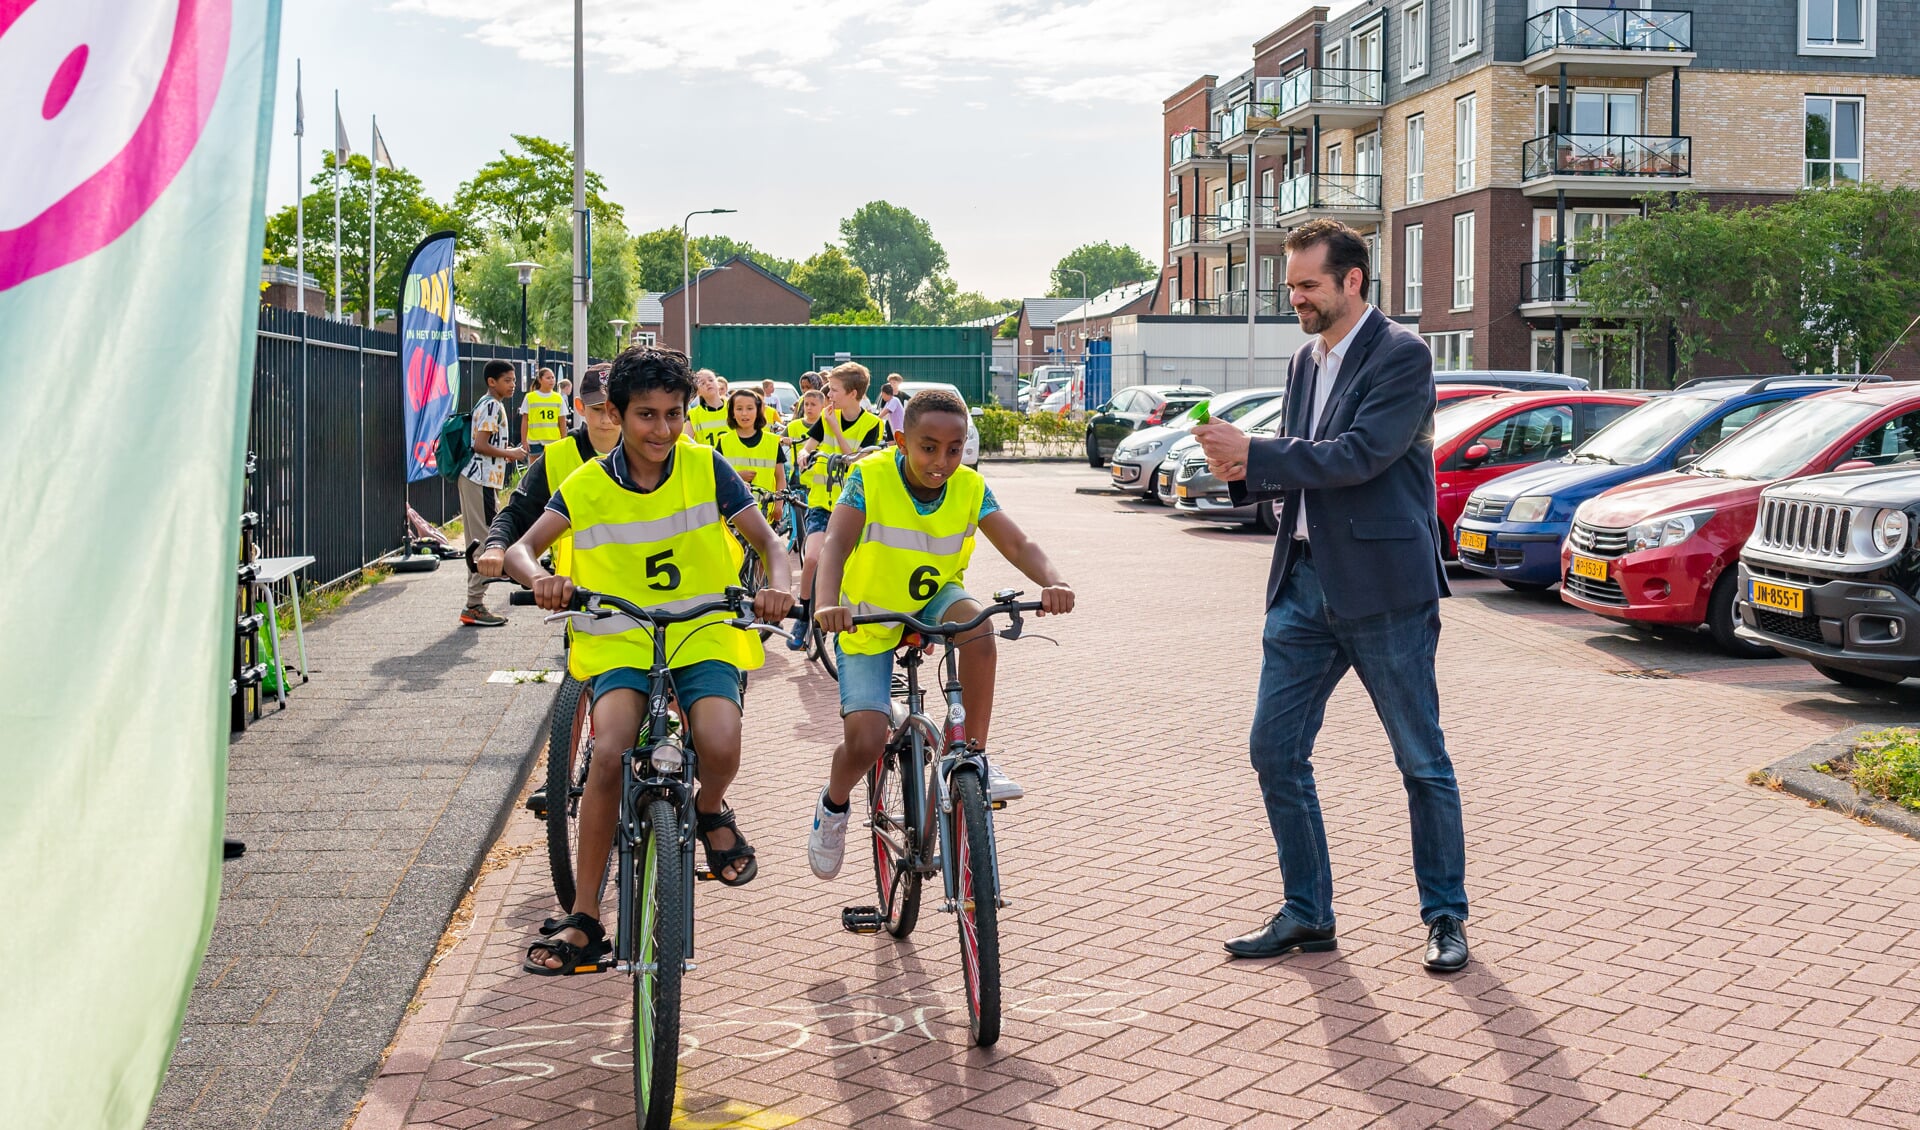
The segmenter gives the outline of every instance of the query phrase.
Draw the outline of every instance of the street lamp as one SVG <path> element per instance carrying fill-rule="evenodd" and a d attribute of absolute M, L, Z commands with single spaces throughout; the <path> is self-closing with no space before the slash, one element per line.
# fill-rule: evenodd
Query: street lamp
<path fill-rule="evenodd" d="M 691 309 L 688 304 L 689 268 L 688 227 L 692 216 L 706 214 L 730 214 L 736 211 L 727 207 L 691 211 L 683 220 L 682 228 L 683 242 L 683 284 L 682 288 L 683 326 L 685 350 L 690 356 L 692 347 L 691 332 Z"/>
<path fill-rule="evenodd" d="M 627 319 L 612 319 L 608 322 L 615 330 L 615 354 L 619 353 L 625 344 L 625 327 L 631 324 Z"/>
<path fill-rule="evenodd" d="M 1079 275 L 1082 283 L 1083 301 L 1080 311 L 1080 336 L 1083 355 L 1082 362 L 1083 366 L 1082 381 L 1084 382 L 1084 367 L 1086 356 L 1086 344 L 1088 337 L 1087 323 L 1088 313 L 1088 281 L 1086 272 L 1077 268 L 1060 267 L 1061 271 L 1074 273 Z M 1070 390 L 1069 400 L 1074 399 Z M 1084 383 L 1081 389 L 1084 397 Z"/>
<path fill-rule="evenodd" d="M 517 271 L 518 283 L 522 291 L 520 345 L 525 350 L 527 343 L 527 292 L 534 270 L 540 269 L 541 265 L 530 261 L 522 261 L 508 264 Z"/>
<path fill-rule="evenodd" d="M 1248 231 L 1248 247 L 1246 267 L 1247 279 L 1247 380 L 1249 388 L 1255 387 L 1256 335 L 1259 280 L 1258 275 L 1257 236 L 1260 217 L 1260 200 L 1255 179 L 1256 158 L 1259 143 L 1269 135 L 1282 132 L 1272 126 L 1258 130 L 1248 148 L 1247 198 L 1249 202 Z"/>

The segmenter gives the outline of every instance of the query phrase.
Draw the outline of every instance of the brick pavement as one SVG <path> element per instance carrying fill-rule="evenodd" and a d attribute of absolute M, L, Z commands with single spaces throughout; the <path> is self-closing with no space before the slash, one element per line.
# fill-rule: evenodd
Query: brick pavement
<path fill-rule="evenodd" d="M 1278 904 L 1278 871 L 1245 750 L 1268 549 L 1263 538 L 1175 521 L 1142 504 L 1073 493 L 1094 481 L 1084 468 L 994 467 L 995 491 L 1066 567 L 1082 612 L 1045 630 L 1061 642 L 1004 645 L 995 744 L 1029 793 L 997 823 L 1011 909 L 1002 915 L 1008 1021 L 996 1048 L 969 1048 L 952 924 L 929 909 L 910 943 L 841 932 L 838 908 L 870 900 L 867 847 L 855 842 L 840 880 L 817 882 L 804 864 L 805 825 L 834 732 L 834 699 L 824 678 L 779 651 L 749 695 L 748 756 L 732 802 L 761 853 L 761 877 L 741 891 L 700 885 L 699 969 L 688 977 L 685 1126 L 1213 1127 L 1218 1126 L 1920 1126 L 1920 844 L 1745 784 L 1745 773 L 1848 722 L 1915 717 L 1920 693 L 1878 698 L 1834 687 L 1797 662 L 1733 663 L 1693 639 L 1646 640 L 1558 604 L 1469 581 L 1445 607 L 1441 682 L 1446 724 L 1465 793 L 1475 965 L 1452 979 L 1424 973 L 1402 791 L 1363 690 L 1350 678 L 1334 698 L 1316 761 L 1334 858 L 1341 950 L 1261 964 L 1227 962 L 1218 943 L 1260 921 Z M 552 902 L 547 878 L 533 821 L 517 813 L 504 836 L 506 865 L 479 883 L 472 925 L 430 979 L 354 1129 L 631 1125 L 628 982 L 615 976 L 548 980 L 521 976 L 518 955 Z M 1010 583 L 1013 573 L 983 546 L 974 588 Z M 1673 678 L 1625 678 L 1658 667 Z"/>
<path fill-rule="evenodd" d="M 530 609 L 509 609 L 510 625 L 496 629 L 461 628 L 457 622 L 466 570 L 451 565 L 431 574 L 394 577 L 362 593 L 307 632 L 313 681 L 293 691 L 287 711 L 269 714 L 230 747 L 227 829 L 249 845 L 245 857 L 226 863 L 216 922 L 166 1080 L 148 1122 L 149 1130 L 335 1130 L 345 1122 L 376 1068 L 477 861 L 499 830 L 502 807 L 539 747 L 555 686 L 489 684 L 492 670 L 555 667 L 559 636 Z"/>

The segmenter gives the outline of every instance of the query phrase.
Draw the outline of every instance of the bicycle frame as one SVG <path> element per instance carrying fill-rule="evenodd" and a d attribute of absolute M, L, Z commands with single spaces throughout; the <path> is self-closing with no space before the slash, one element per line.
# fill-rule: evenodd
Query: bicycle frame
<path fill-rule="evenodd" d="M 668 703 L 673 691 L 665 642 L 665 625 L 652 628 L 654 661 L 649 671 L 648 727 L 646 744 L 628 747 L 622 754 L 622 789 L 616 839 L 619 873 L 620 905 L 626 907 L 626 892 L 634 890 L 634 858 L 641 839 L 640 816 L 653 796 L 665 797 L 674 807 L 681 823 L 674 836 L 688 908 L 684 952 L 690 963 L 694 956 L 693 891 L 695 880 L 692 826 L 694 783 L 697 777 L 697 751 L 693 748 L 690 727 L 686 728 L 686 742 L 675 740 Z M 621 972 L 633 972 L 638 950 L 638 935 L 632 924 L 620 921 L 614 967 Z"/>
<path fill-rule="evenodd" d="M 931 874 L 936 861 L 926 860 L 924 836 L 931 823 L 937 826 L 938 862 L 945 896 L 941 909 L 950 913 L 958 912 L 959 901 L 950 782 L 953 772 L 964 766 L 974 768 L 983 784 L 987 779 L 986 756 L 967 747 L 964 730 L 965 713 L 957 671 L 957 642 L 950 636 L 943 641 L 941 693 L 946 705 L 946 726 L 937 730 L 924 708 L 925 691 L 919 684 L 919 670 L 925 658 L 919 647 L 911 647 L 900 661 L 907 679 L 907 715 L 896 724 L 891 738 L 901 764 L 902 799 L 924 842 L 910 845 L 909 858 L 917 872 Z M 928 753 L 916 753 L 909 735 L 913 729 L 920 729 L 925 751 L 938 751 L 929 764 L 915 764 Z M 995 906 L 1005 906 L 996 866 L 993 872 Z M 990 807 L 986 824 L 989 846 L 998 858 Z M 938 815 L 930 822 L 927 804 L 930 792 Z"/>

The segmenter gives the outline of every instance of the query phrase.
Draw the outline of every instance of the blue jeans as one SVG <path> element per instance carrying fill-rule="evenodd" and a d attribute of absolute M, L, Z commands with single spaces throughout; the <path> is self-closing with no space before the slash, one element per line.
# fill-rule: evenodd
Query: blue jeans
<path fill-rule="evenodd" d="M 1330 929 L 1335 925 L 1330 858 L 1310 760 L 1329 696 L 1350 668 L 1359 674 L 1389 739 L 1408 796 L 1413 860 L 1423 922 L 1444 915 L 1467 919 L 1464 832 L 1459 790 L 1439 723 L 1435 660 L 1440 624 L 1435 601 L 1360 619 L 1341 620 L 1329 610 L 1312 560 L 1297 561 L 1264 625 L 1262 670 L 1249 746 L 1281 864 L 1285 901 L 1281 912 L 1311 928 Z"/>

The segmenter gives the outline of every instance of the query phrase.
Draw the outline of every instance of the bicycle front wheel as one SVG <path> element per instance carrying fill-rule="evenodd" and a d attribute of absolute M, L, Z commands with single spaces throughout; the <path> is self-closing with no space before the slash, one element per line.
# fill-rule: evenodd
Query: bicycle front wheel
<path fill-rule="evenodd" d="M 916 926 L 920 901 L 922 876 L 913 869 L 913 857 L 920 838 L 914 808 L 909 804 L 908 789 L 918 787 L 904 775 L 895 749 L 890 745 L 867 777 L 874 869 L 879 908 L 884 916 L 887 931 L 896 938 L 906 938 Z M 921 741 L 917 733 L 909 738 L 917 749 Z M 924 764 L 924 759 L 914 758 L 915 764 Z"/>
<path fill-rule="evenodd" d="M 835 635 L 821 631 L 816 624 L 810 632 L 808 638 L 812 656 L 819 662 L 823 669 L 834 681 L 838 681 L 837 662 L 835 647 Z"/>
<path fill-rule="evenodd" d="M 997 924 L 997 866 L 990 837 L 988 806 L 980 775 L 971 767 L 961 767 L 952 774 L 954 863 L 959 904 L 957 914 L 971 1038 L 975 1046 L 991 1046 L 999 1037 L 1001 1017 L 1000 951 Z"/>
<path fill-rule="evenodd" d="M 635 1121 L 640 1130 L 670 1130 L 675 1103 L 680 1029 L 680 1011 L 690 911 L 682 868 L 679 814 L 673 805 L 660 798 L 647 803 L 641 837 L 636 844 L 630 900 L 622 908 L 621 928 L 634 936 L 634 1068 Z"/>
<path fill-rule="evenodd" d="M 550 722 L 546 787 L 547 850 L 555 891 L 562 914 L 573 912 L 576 893 L 572 853 L 577 840 L 578 807 L 583 791 L 591 748 L 590 697 L 587 684 L 567 674 L 557 695 Z"/>

